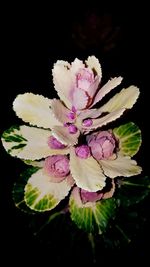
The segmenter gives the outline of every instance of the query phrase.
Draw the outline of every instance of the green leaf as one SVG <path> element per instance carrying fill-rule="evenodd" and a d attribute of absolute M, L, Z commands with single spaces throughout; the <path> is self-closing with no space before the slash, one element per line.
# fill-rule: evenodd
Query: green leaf
<path fill-rule="evenodd" d="M 116 202 L 114 198 L 103 200 L 96 202 L 87 202 L 86 204 L 82 204 L 80 199 L 79 192 L 77 188 L 75 188 L 70 198 L 70 205 L 71 219 L 75 222 L 78 227 L 86 231 L 87 232 L 91 232 L 101 234 L 106 231 L 107 228 L 110 220 L 114 218 L 116 209 Z"/>
<path fill-rule="evenodd" d="M 116 137 L 119 141 L 119 146 L 120 152 L 127 156 L 134 156 L 138 151 L 140 147 L 141 143 L 141 132 L 137 125 L 136 126 L 133 122 L 129 122 L 129 123 L 122 125 L 114 129 L 113 132 Z"/>
<path fill-rule="evenodd" d="M 127 206 L 133 205 L 138 203 L 144 199 L 146 197 L 147 197 L 150 192 L 150 178 L 146 176 L 144 177 L 139 176 L 135 177 L 127 178 L 126 179 L 118 181 L 119 186 L 118 191 L 117 195 L 116 193 L 116 198 L 120 204 L 121 205 L 126 207 Z"/>
<path fill-rule="evenodd" d="M 28 207 L 25 202 L 24 197 L 24 189 L 27 182 L 31 175 L 39 170 L 39 167 L 33 167 L 31 168 L 30 168 L 25 171 L 21 174 L 19 179 L 18 180 L 14 185 L 13 192 L 12 191 L 14 202 L 15 202 L 15 206 L 25 212 L 29 213 L 33 213 L 34 212 L 30 209 Z"/>

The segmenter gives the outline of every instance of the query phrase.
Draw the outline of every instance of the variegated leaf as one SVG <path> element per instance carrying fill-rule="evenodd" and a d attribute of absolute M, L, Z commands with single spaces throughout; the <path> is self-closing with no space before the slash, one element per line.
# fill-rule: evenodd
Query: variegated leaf
<path fill-rule="evenodd" d="M 54 208 L 59 204 L 59 202 L 67 196 L 72 186 L 72 180 L 69 176 L 67 177 L 62 181 L 58 183 L 52 182 L 50 181 L 49 176 L 46 175 L 43 171 L 43 169 L 41 169 L 31 176 L 25 188 L 25 199 L 27 206 L 29 206 L 32 210 L 36 210 L 37 211 L 42 212 L 53 209 Z"/>
<path fill-rule="evenodd" d="M 129 123 L 122 125 L 118 127 L 113 130 L 114 135 L 115 135 L 119 142 L 119 151 L 124 155 L 130 156 L 134 156 L 138 151 L 140 147 L 142 141 L 141 136 L 141 132 L 137 125 L 132 122 L 129 122 Z"/>
<path fill-rule="evenodd" d="M 75 222 L 77 226 L 87 232 L 92 233 L 90 232 L 102 234 L 106 230 L 109 225 L 109 223 L 110 219 L 114 219 L 116 210 L 116 203 L 114 198 L 112 198 L 95 202 L 89 202 L 85 204 L 82 203 L 79 192 L 78 187 L 74 188 L 71 194 L 70 201 L 70 207 L 71 219 Z"/>
<path fill-rule="evenodd" d="M 26 204 L 24 198 L 24 191 L 25 185 L 26 185 L 29 178 L 30 178 L 32 174 L 36 173 L 40 168 L 38 167 L 32 167 L 30 168 L 29 168 L 21 174 L 18 180 L 14 185 L 13 192 L 13 199 L 17 208 L 18 208 L 25 212 L 30 213 L 34 213 Z"/>
<path fill-rule="evenodd" d="M 18 155 L 27 144 L 28 140 L 25 138 L 20 130 L 21 127 L 16 125 L 11 127 L 2 134 L 2 143 L 6 151 L 12 155 L 13 156 L 14 156 Z"/>
<path fill-rule="evenodd" d="M 12 127 L 8 130 L 7 130 L 3 133 L 2 138 L 3 145 L 7 152 L 16 157 L 27 160 L 37 160 L 43 158 L 44 158 L 50 155 L 62 154 L 66 154 L 68 153 L 68 149 L 67 148 L 63 149 L 51 149 L 48 145 L 48 139 L 52 133 L 48 130 L 31 127 L 23 125 L 24 126 Z"/>

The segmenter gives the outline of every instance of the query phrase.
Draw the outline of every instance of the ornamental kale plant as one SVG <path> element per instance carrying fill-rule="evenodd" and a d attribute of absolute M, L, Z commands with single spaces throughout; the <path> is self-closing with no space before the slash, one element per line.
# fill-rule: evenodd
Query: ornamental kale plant
<path fill-rule="evenodd" d="M 22 198 L 19 202 L 25 204 L 28 208 L 36 212 L 41 212 L 50 211 L 55 212 L 56 206 L 60 207 L 60 213 L 62 208 L 60 202 L 65 199 L 65 205 L 64 209 L 69 213 L 72 220 L 78 227 L 90 233 L 97 233 L 102 234 L 107 228 L 111 219 L 113 219 L 120 204 L 121 194 L 117 198 L 117 193 L 122 185 L 130 178 L 141 173 L 142 169 L 132 157 L 138 152 L 141 144 L 141 132 L 137 125 L 133 122 L 129 122 L 114 128 L 109 128 L 109 123 L 118 119 L 123 115 L 125 111 L 132 108 L 139 96 L 139 89 L 133 85 L 123 89 L 112 97 L 107 103 L 101 106 L 101 100 L 111 91 L 121 84 L 123 77 L 117 77 L 110 79 L 104 86 L 102 83 L 102 70 L 98 59 L 94 56 L 89 56 L 87 60 L 84 62 L 76 58 L 71 64 L 65 61 L 59 60 L 55 63 L 52 71 L 54 86 L 59 98 L 60 99 L 50 99 L 40 95 L 36 95 L 30 92 L 18 95 L 13 103 L 13 109 L 18 117 L 29 125 L 13 126 L 2 134 L 2 142 L 5 149 L 9 154 L 22 160 L 27 164 L 32 166 L 26 174 L 26 184 L 21 193 L 16 184 L 14 189 L 16 195 L 15 200 L 16 204 L 20 193 Z"/>

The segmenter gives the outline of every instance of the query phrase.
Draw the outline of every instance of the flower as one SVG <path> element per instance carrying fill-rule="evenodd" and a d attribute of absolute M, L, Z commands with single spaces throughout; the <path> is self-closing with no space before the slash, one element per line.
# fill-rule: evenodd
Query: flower
<path fill-rule="evenodd" d="M 128 177 L 140 174 L 142 169 L 132 158 L 137 152 L 141 143 L 141 133 L 138 127 L 132 122 L 125 124 L 113 129 L 101 130 L 101 127 L 120 117 L 126 109 L 132 108 L 138 97 L 139 93 L 139 89 L 134 86 L 124 89 L 113 97 L 105 104 L 97 109 L 92 107 L 97 103 L 111 90 L 121 83 L 122 77 L 112 79 L 100 88 L 100 84 L 102 75 L 99 61 L 94 56 L 90 56 L 84 63 L 76 58 L 70 65 L 68 62 L 58 61 L 54 64 L 53 73 L 54 86 L 61 100 L 49 99 L 42 96 L 29 93 L 17 96 L 13 104 L 13 108 L 19 118 L 30 124 L 30 126 L 23 125 L 19 126 L 14 126 L 4 132 L 2 136 L 2 142 L 4 147 L 9 154 L 23 160 L 28 164 L 36 168 L 27 181 L 23 193 L 25 203 L 30 209 L 41 212 L 48 211 L 54 209 L 62 200 L 68 196 L 69 200 L 69 209 L 73 220 L 82 228 L 82 224 L 89 223 L 91 216 L 94 216 L 96 225 L 101 228 L 102 224 L 99 217 L 104 218 L 103 212 L 115 208 L 114 200 L 109 201 L 108 199 L 112 199 L 115 189 L 115 182 L 113 179 L 117 177 Z M 84 220 L 84 212 L 87 212 L 87 220 Z"/>
<path fill-rule="evenodd" d="M 69 161 L 67 157 L 68 156 L 62 155 L 54 155 L 46 158 L 44 163 L 44 167 L 43 167 L 45 171 L 49 176 L 53 176 L 57 178 L 62 178 L 62 180 L 68 175 L 70 171 L 69 170 Z"/>
<path fill-rule="evenodd" d="M 107 131 L 101 131 L 90 135 L 90 137 L 86 139 L 88 139 L 88 144 L 91 149 L 93 157 L 97 160 L 106 159 L 108 159 L 111 155 L 112 157 L 116 144 L 114 143 L 116 143 L 115 139 L 111 133 Z"/>

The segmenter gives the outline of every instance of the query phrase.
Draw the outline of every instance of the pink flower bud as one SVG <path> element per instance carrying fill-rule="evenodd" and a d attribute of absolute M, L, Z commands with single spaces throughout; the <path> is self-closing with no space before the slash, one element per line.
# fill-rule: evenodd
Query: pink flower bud
<path fill-rule="evenodd" d="M 75 152 L 78 157 L 86 159 L 87 158 L 91 156 L 90 149 L 87 145 L 82 145 L 77 147 L 76 146 Z"/>
<path fill-rule="evenodd" d="M 106 131 L 102 131 L 97 133 L 91 134 L 88 138 L 88 144 L 91 149 L 92 154 L 95 159 L 99 160 L 104 159 L 108 159 L 113 154 L 116 144 L 116 142 L 114 137 L 110 132 Z"/>
<path fill-rule="evenodd" d="M 73 105 L 72 108 L 73 109 L 71 109 L 73 113 L 76 113 L 77 110 L 76 109 Z"/>
<path fill-rule="evenodd" d="M 64 144 L 63 144 L 58 140 L 54 137 L 52 136 L 50 136 L 48 140 L 48 146 L 52 149 L 62 149 L 66 147 Z"/>
<path fill-rule="evenodd" d="M 78 130 L 78 129 L 74 124 L 70 124 L 68 127 L 69 133 L 71 134 L 75 134 Z"/>
<path fill-rule="evenodd" d="M 91 119 L 85 119 L 82 123 L 82 125 L 86 127 L 90 127 L 93 123 L 93 120 Z"/>
<path fill-rule="evenodd" d="M 47 174 L 54 177 L 66 177 L 69 173 L 69 160 L 66 155 L 53 155 L 55 156 L 50 156 L 45 159 L 44 165 L 44 169 Z"/>
<path fill-rule="evenodd" d="M 69 119 L 70 120 L 74 120 L 76 115 L 75 114 L 74 112 L 69 112 L 67 115 L 67 116 Z"/>
<path fill-rule="evenodd" d="M 94 202 L 99 200 L 102 199 L 103 195 L 104 194 L 100 191 L 94 192 L 90 192 L 83 189 L 81 189 L 80 192 L 81 199 L 84 205 L 86 202 Z"/>

